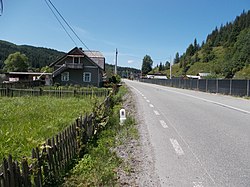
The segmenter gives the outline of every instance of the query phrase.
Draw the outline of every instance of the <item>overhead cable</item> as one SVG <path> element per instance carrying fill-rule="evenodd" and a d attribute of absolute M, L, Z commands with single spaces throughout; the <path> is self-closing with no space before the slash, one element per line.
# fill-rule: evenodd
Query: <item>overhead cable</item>
<path fill-rule="evenodd" d="M 94 55 L 87 46 L 80 38 L 76 33 L 74 30 L 68 23 L 58 10 L 50 0 L 47 1 L 52 5 L 50 6 L 54 6 L 53 7 L 56 11 L 57 13 L 66 24 L 78 39 L 86 48 L 87 49 Z"/>
<path fill-rule="evenodd" d="M 69 33 L 60 20 L 57 16 L 56 14 L 48 3 L 47 0 L 45 0 L 46 3 L 49 8 L 53 14 L 56 18 L 58 22 L 59 22 L 62 27 L 67 34 L 75 45 L 76 46 L 78 45 L 76 43 Z"/>

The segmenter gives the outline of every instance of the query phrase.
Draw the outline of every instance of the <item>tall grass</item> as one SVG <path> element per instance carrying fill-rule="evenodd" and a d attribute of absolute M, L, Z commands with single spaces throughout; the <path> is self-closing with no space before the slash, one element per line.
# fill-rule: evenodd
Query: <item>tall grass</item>
<path fill-rule="evenodd" d="M 97 134 L 96 138 L 87 144 L 86 154 L 84 156 L 73 169 L 70 174 L 66 179 L 62 187 L 73 187 L 77 186 L 81 187 L 94 186 L 118 186 L 118 179 L 117 172 L 120 165 L 125 170 L 130 166 L 122 160 L 122 159 L 118 157 L 115 151 L 115 148 L 120 145 L 125 144 L 132 138 L 137 140 L 139 136 L 136 126 L 135 128 L 136 122 L 132 117 L 128 116 L 123 126 L 120 126 L 119 121 L 119 111 L 121 108 L 123 102 L 122 97 L 127 93 L 127 89 L 123 86 L 120 88 L 118 93 L 114 96 L 112 98 L 114 105 L 111 110 L 109 116 L 109 120 L 107 124 L 101 132 Z"/>
<path fill-rule="evenodd" d="M 12 153 L 13 158 L 18 160 L 25 156 L 30 156 L 32 148 L 42 144 L 46 139 L 51 137 L 64 129 L 68 125 L 72 123 L 79 115 L 91 112 L 95 101 L 94 99 L 65 98 L 63 99 L 51 97 L 44 96 L 40 97 L 17 97 L 12 98 L 0 97 L 0 160 Z"/>

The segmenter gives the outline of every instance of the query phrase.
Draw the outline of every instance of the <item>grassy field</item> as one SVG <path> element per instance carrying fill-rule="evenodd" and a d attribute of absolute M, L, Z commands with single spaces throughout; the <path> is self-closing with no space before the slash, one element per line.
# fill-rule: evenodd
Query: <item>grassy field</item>
<path fill-rule="evenodd" d="M 41 96 L 43 97 L 16 97 L 12 98 L 4 97 L 0 97 L 0 160 L 12 153 L 13 158 L 20 160 L 24 156 L 30 156 L 32 148 L 42 144 L 46 139 L 51 137 L 64 129 L 68 125 L 72 123 L 80 114 L 90 113 L 95 105 L 96 99 L 89 99 L 68 98 L 60 99 L 60 98 Z M 98 98 L 99 101 L 105 98 Z"/>

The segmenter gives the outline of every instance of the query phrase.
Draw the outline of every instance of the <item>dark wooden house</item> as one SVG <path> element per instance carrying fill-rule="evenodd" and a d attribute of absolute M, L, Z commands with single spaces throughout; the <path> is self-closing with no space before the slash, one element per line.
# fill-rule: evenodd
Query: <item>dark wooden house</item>
<path fill-rule="evenodd" d="M 52 74 L 53 84 L 58 83 L 61 85 L 72 85 L 91 86 L 100 87 L 102 86 L 104 70 L 105 66 L 105 59 L 103 55 L 98 51 L 84 51 L 80 48 L 75 47 L 75 48 L 70 51 L 59 59 L 49 66 L 54 68 L 54 70 Z"/>

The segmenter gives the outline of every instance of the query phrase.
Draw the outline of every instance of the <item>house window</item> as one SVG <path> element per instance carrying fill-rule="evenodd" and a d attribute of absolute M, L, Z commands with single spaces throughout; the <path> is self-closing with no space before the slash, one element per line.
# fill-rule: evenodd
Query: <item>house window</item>
<path fill-rule="evenodd" d="M 69 81 L 69 72 L 65 72 L 61 74 L 61 81 Z"/>
<path fill-rule="evenodd" d="M 73 57 L 73 63 L 80 63 L 80 57 Z"/>
<path fill-rule="evenodd" d="M 83 82 L 91 82 L 91 73 L 87 72 L 84 72 L 83 75 Z"/>

